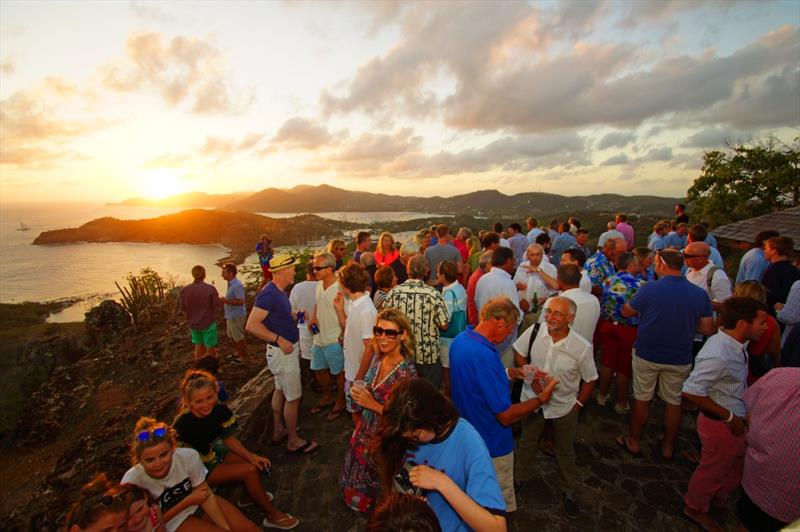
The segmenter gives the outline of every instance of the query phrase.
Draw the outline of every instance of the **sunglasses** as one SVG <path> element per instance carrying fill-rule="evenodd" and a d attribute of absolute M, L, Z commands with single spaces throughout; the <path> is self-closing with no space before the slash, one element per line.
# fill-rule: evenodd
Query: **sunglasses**
<path fill-rule="evenodd" d="M 378 326 L 373 326 L 373 333 L 375 337 L 383 335 L 390 339 L 395 339 L 403 332 L 395 329 L 385 329 Z"/>
<path fill-rule="evenodd" d="M 332 266 L 314 266 L 313 269 L 315 272 L 318 271 L 323 270 L 327 268 L 332 268 Z"/>
<path fill-rule="evenodd" d="M 99 501 L 102 505 L 106 507 L 110 507 L 120 500 L 124 500 L 125 493 L 119 492 L 113 495 L 108 493 L 104 494 L 100 497 Z"/>
<path fill-rule="evenodd" d="M 167 427 L 159 427 L 148 431 L 143 431 L 137 434 L 137 440 L 141 442 L 146 442 L 152 439 L 157 439 L 164 438 L 167 433 Z"/>

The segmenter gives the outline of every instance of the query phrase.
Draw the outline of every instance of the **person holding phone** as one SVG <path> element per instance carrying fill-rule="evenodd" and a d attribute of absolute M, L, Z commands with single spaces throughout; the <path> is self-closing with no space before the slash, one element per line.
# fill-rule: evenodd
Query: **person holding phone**
<path fill-rule="evenodd" d="M 443 530 L 454 531 L 478 530 L 487 531 L 506 531 L 505 503 L 489 453 L 481 437 L 468 421 L 460 417 L 453 403 L 424 379 L 414 378 L 400 382 L 391 393 L 379 425 L 374 446 L 381 469 L 381 477 L 385 492 L 394 491 L 395 476 L 409 463 L 408 479 L 413 486 L 425 490 L 426 501 L 436 515 Z"/>

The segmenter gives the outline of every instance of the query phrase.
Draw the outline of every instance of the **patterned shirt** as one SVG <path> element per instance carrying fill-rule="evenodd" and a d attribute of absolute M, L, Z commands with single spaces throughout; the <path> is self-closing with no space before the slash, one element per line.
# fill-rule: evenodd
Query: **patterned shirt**
<path fill-rule="evenodd" d="M 527 247 L 529 246 L 528 240 L 524 234 L 520 233 L 517 233 L 508 239 L 509 244 L 514 254 L 515 260 L 515 266 L 519 266 L 526 258 Z"/>
<path fill-rule="evenodd" d="M 780 367 L 771 370 L 757 381 L 745 394 L 744 399 L 750 414 L 750 425 L 746 436 L 748 445 L 744 462 L 742 485 L 748 496 L 764 511 L 776 519 L 788 523 L 800 518 L 800 474 L 800 409 L 796 408 L 800 401 L 800 368 Z"/>
<path fill-rule="evenodd" d="M 593 286 L 600 286 L 605 279 L 615 273 L 615 269 L 612 263 L 603 252 L 601 249 L 597 253 L 587 260 L 584 267 L 588 274 Z"/>
<path fill-rule="evenodd" d="M 397 308 L 409 319 L 416 339 L 416 363 L 421 364 L 433 364 L 439 361 L 439 326 L 447 326 L 447 309 L 440 293 L 434 288 L 417 279 L 410 279 L 392 289 L 384 302 L 384 308 Z"/>
<path fill-rule="evenodd" d="M 640 286 L 645 282 L 626 271 L 622 271 L 618 273 L 610 276 L 603 281 L 602 286 L 601 305 L 602 319 L 628 326 L 638 326 L 638 316 L 626 317 L 622 316 L 622 309 L 631 299 Z"/>
<path fill-rule="evenodd" d="M 683 392 L 694 395 L 708 397 L 719 405 L 731 411 L 738 416 L 744 417 L 748 413 L 743 397 L 747 386 L 746 381 L 748 369 L 748 361 L 747 342 L 741 343 L 725 332 L 720 331 L 708 339 L 696 357 L 694 368 L 683 385 Z"/>

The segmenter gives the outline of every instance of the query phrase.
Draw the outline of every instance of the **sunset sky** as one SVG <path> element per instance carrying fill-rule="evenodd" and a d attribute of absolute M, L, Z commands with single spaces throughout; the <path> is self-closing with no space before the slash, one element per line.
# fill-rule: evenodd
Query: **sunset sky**
<path fill-rule="evenodd" d="M 135 196 L 158 197 L 191 190 L 218 193 L 325 183 L 344 188 L 409 195 L 450 195 L 491 188 L 507 193 L 539 191 L 578 195 L 606 192 L 682 196 L 700 169 L 703 151 L 721 147 L 723 143 L 773 134 L 788 143 L 800 134 L 800 2 L 653 1 L 599 2 L 211 2 L 61 2 L 0 1 L 0 201 L 116 201 Z"/>

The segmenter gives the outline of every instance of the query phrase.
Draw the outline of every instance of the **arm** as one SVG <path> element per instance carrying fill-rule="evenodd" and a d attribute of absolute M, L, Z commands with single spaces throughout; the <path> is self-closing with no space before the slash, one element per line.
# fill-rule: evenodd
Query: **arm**
<path fill-rule="evenodd" d="M 223 439 L 224 444 L 231 451 L 245 459 L 259 470 L 263 470 L 270 467 L 271 463 L 268 458 L 251 453 L 235 436 L 230 436 Z"/>
<path fill-rule="evenodd" d="M 192 488 L 192 492 L 170 509 L 163 513 L 163 522 L 166 523 L 188 507 L 196 505 L 201 505 L 205 507 L 207 501 L 209 497 L 214 497 L 206 482 L 204 482 Z"/>
<path fill-rule="evenodd" d="M 696 331 L 700 334 L 707 336 L 711 336 L 715 334 L 715 325 L 713 316 L 700 317 Z"/>
<path fill-rule="evenodd" d="M 418 465 L 412 468 L 409 474 L 409 478 L 414 485 L 425 489 L 438 491 L 447 501 L 471 529 L 491 532 L 505 532 L 507 529 L 505 517 L 492 514 L 491 512 L 477 503 L 445 474 L 427 466 Z"/>
<path fill-rule="evenodd" d="M 695 395 L 686 392 L 682 392 L 683 397 L 698 406 L 703 412 L 720 419 L 724 421 L 728 419 L 732 414 L 732 412 L 719 405 L 709 397 L 705 396 Z M 730 422 L 725 421 L 731 433 L 736 436 L 740 436 L 746 433 L 747 427 L 747 423 L 746 419 L 733 415 Z"/>
<path fill-rule="evenodd" d="M 362 380 L 366 374 L 369 368 L 373 355 L 373 349 L 371 339 L 363 339 L 363 350 L 361 360 L 354 380 Z"/>
<path fill-rule="evenodd" d="M 344 296 L 342 292 L 338 292 L 335 297 L 333 302 L 334 304 L 334 308 L 337 314 L 338 321 L 341 329 L 344 331 L 346 324 L 346 315 L 344 309 Z"/>
<path fill-rule="evenodd" d="M 629 303 L 626 303 L 623 308 L 621 312 L 622 316 L 626 317 L 631 317 L 635 316 L 639 314 L 636 310 L 631 307 Z"/>
<path fill-rule="evenodd" d="M 214 493 L 210 491 L 210 490 L 204 481 L 203 485 L 209 490 L 209 494 L 205 501 L 201 505 L 202 509 L 217 526 L 225 530 L 232 530 L 224 514 Z"/>
<path fill-rule="evenodd" d="M 548 402 L 554 389 L 558 383 L 558 379 L 551 378 L 543 391 L 536 397 L 520 403 L 514 404 L 506 410 L 500 413 L 495 415 L 496 419 L 504 426 L 509 426 L 519 420 L 540 408 L 544 403 Z"/>
<path fill-rule="evenodd" d="M 317 319 L 317 305 L 315 304 L 311 313 L 310 319 L 307 322 L 307 327 L 310 332 L 311 330 L 312 325 L 317 324 L 318 324 Z"/>
<path fill-rule="evenodd" d="M 582 408 L 581 404 L 585 405 L 589 400 L 594 389 L 597 383 L 596 379 L 589 382 L 583 382 L 580 387 L 575 407 L 579 413 Z"/>
<path fill-rule="evenodd" d="M 558 283 L 556 278 L 552 277 L 546 273 L 543 269 L 539 268 L 536 271 L 547 286 L 552 290 L 558 290 Z"/>
<path fill-rule="evenodd" d="M 293 349 L 293 344 L 269 329 L 263 324 L 263 320 L 267 317 L 268 313 L 266 310 L 254 306 L 249 315 L 245 327 L 246 331 L 252 334 L 258 338 L 271 343 L 277 343 L 284 353 L 291 353 Z"/>

